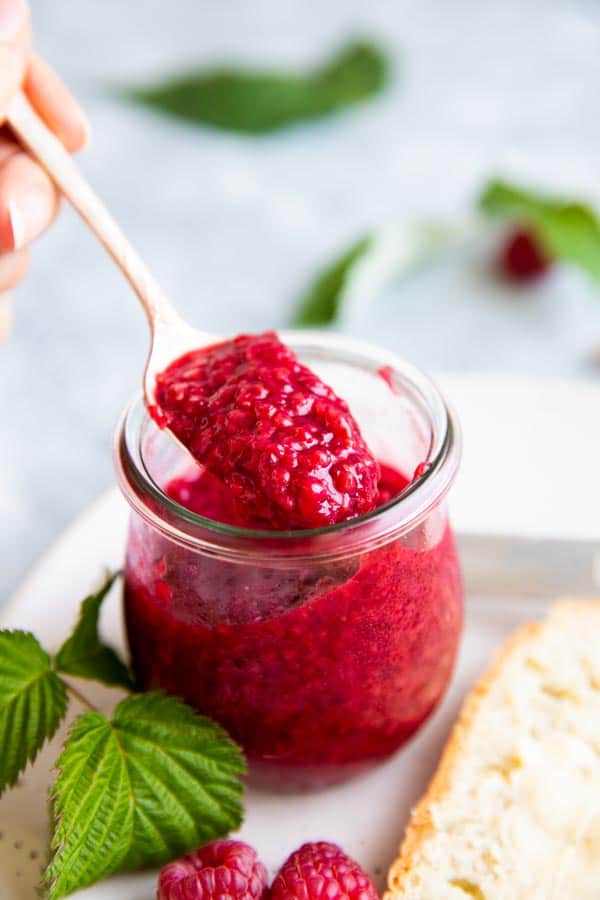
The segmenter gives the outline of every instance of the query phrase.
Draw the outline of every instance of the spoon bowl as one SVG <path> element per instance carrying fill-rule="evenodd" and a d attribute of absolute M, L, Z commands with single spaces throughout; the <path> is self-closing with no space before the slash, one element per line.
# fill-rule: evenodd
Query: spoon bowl
<path fill-rule="evenodd" d="M 151 344 L 143 375 L 143 389 L 146 406 L 150 409 L 156 406 L 156 381 L 158 374 L 162 372 L 174 361 L 190 351 L 210 346 L 223 340 L 219 336 L 195 329 L 182 319 L 172 306 L 154 317 L 151 324 Z"/>

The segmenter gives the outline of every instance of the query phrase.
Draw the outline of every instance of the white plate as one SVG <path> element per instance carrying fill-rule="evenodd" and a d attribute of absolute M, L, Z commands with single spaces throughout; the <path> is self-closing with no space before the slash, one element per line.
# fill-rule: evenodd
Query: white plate
<path fill-rule="evenodd" d="M 542 584 L 545 561 L 567 572 L 573 547 L 573 571 L 591 567 L 591 547 L 562 541 L 560 553 L 532 545 L 519 554 L 520 543 L 506 545 L 506 540 L 473 547 L 467 539 L 464 550 L 468 579 L 477 593 L 469 596 L 466 627 L 458 666 L 450 691 L 440 708 L 408 747 L 385 765 L 347 785 L 314 794 L 278 795 L 248 791 L 246 798 L 246 819 L 240 835 L 256 848 L 272 873 L 279 867 L 285 856 L 304 841 L 322 838 L 338 842 L 374 876 L 379 887 L 383 886 L 387 867 L 395 855 L 411 807 L 429 779 L 465 691 L 487 665 L 492 651 L 518 622 L 545 613 L 547 584 Z M 121 564 L 127 518 L 124 503 L 115 492 L 108 493 L 77 521 L 37 566 L 5 612 L 1 624 L 33 630 L 49 648 L 57 647 L 75 620 L 80 599 L 93 587 L 94 573 L 99 577 L 103 568 Z M 35 767 L 27 772 L 20 787 L 5 794 L 0 803 L 0 897 L 12 900 L 32 900 L 45 854 L 47 835 L 45 792 L 49 779 L 50 762 L 56 757 L 57 745 L 45 750 Z M 155 873 L 114 878 L 76 895 L 84 900 L 152 900 L 157 879 Z M 122 646 L 122 633 L 118 591 L 114 589 L 103 613 L 102 626 L 105 637 Z M 513 560 L 525 559 L 526 570 L 515 569 L 510 584 L 501 581 L 499 566 L 508 553 Z M 86 688 L 95 701 L 108 709 L 115 699 L 109 691 L 91 689 Z M 492 597 L 488 585 L 505 585 Z M 539 591 L 532 562 L 539 573 Z M 580 582 L 579 587 L 585 589 L 588 581 Z"/>

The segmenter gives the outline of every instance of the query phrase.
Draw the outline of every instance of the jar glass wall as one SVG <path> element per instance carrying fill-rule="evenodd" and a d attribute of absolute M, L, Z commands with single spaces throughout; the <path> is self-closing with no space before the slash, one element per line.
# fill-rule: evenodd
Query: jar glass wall
<path fill-rule="evenodd" d="M 368 515 L 320 530 L 289 532 L 258 531 L 230 526 L 196 514 L 173 500 L 169 486 L 190 476 L 190 459 L 171 437 L 158 429 L 147 416 L 139 399 L 125 414 L 117 436 L 116 459 L 120 484 L 132 508 L 125 569 L 125 616 L 134 672 L 142 689 L 163 688 L 220 722 L 247 752 L 251 780 L 277 787 L 313 787 L 340 781 L 390 755 L 423 723 L 442 696 L 453 668 L 462 620 L 462 585 L 455 545 L 443 501 L 456 472 L 460 454 L 456 425 L 437 389 L 421 373 L 389 354 L 343 338 L 303 333 L 283 336 L 301 358 L 348 403 L 377 461 L 405 476 L 406 485 L 400 494 Z"/>

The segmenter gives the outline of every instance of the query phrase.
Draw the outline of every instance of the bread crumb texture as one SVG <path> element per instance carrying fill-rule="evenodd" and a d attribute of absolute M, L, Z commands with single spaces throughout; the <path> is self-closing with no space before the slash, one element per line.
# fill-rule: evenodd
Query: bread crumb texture
<path fill-rule="evenodd" d="M 546 622 L 522 627 L 501 651 L 488 673 L 469 695 L 428 792 L 413 813 L 400 854 L 390 871 L 387 900 L 468 900 L 600 900 L 600 600 L 565 600 L 555 606 Z"/>

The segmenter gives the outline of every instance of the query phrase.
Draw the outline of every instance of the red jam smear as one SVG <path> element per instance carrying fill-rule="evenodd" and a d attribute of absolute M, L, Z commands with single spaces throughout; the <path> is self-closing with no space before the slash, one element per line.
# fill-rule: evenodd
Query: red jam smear
<path fill-rule="evenodd" d="M 244 335 L 212 347 L 192 351 L 174 362 L 157 377 L 155 419 L 161 427 L 169 427 L 197 461 L 228 487 L 236 521 L 276 530 L 315 528 L 334 524 L 371 511 L 377 504 L 379 470 L 346 403 L 295 357 L 294 353 L 272 331 L 261 335 Z"/>
<path fill-rule="evenodd" d="M 133 664 L 141 689 L 160 688 L 183 699 L 222 724 L 247 752 L 252 781 L 275 787 L 317 787 L 343 780 L 393 753 L 423 723 L 442 696 L 452 672 L 462 621 L 462 586 L 454 539 L 441 508 L 408 535 L 366 553 L 336 562 L 306 562 L 283 567 L 233 563 L 192 552 L 169 541 L 137 517 L 132 521 L 126 566 L 125 613 Z M 238 509 L 221 482 L 203 470 L 172 482 L 167 492 L 197 513 L 234 524 Z M 376 500 L 382 504 L 402 490 L 408 481 L 390 467 L 383 467 Z"/>

